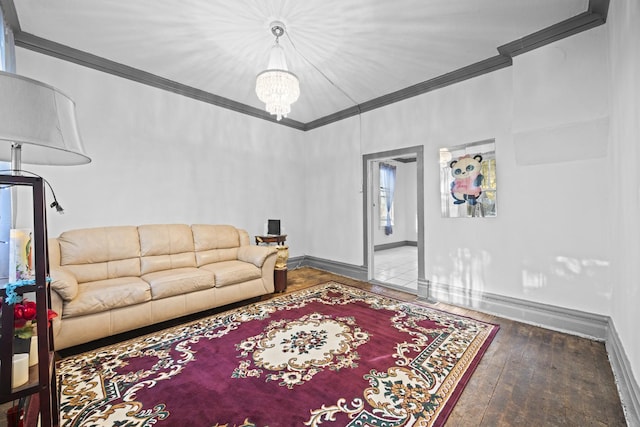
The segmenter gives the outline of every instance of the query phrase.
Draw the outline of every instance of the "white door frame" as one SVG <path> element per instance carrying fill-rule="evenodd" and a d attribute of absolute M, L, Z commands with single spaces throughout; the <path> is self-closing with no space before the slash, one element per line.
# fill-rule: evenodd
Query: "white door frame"
<path fill-rule="evenodd" d="M 427 282 L 425 278 L 424 209 L 424 146 L 414 146 L 399 149 L 363 155 L 363 250 L 364 266 L 367 270 L 367 280 L 373 281 L 375 269 L 374 262 L 374 243 L 373 234 L 375 225 L 372 220 L 373 216 L 373 190 L 375 185 L 372 181 L 374 161 L 396 157 L 416 155 L 417 195 L 417 213 L 418 231 L 417 235 L 418 261 L 418 296 L 428 298 Z"/>

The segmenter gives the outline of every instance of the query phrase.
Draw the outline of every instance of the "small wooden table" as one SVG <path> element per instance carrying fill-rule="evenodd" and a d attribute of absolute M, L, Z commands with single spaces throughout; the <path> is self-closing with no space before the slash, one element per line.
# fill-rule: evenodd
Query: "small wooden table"
<path fill-rule="evenodd" d="M 261 243 L 275 243 L 279 245 L 283 245 L 286 240 L 287 235 L 268 235 L 264 236 L 255 236 L 255 240 L 257 245 Z"/>
<path fill-rule="evenodd" d="M 264 236 L 255 236 L 256 245 L 275 243 L 278 251 L 277 259 L 274 271 L 274 292 L 278 293 L 286 291 L 287 285 L 287 270 L 288 246 L 284 245 L 287 235 L 268 235 Z"/>

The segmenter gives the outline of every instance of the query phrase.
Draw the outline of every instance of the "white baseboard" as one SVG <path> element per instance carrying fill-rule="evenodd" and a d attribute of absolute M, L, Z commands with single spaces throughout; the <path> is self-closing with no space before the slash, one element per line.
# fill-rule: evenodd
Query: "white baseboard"
<path fill-rule="evenodd" d="M 355 266 L 350 264 L 329 260 L 314 257 L 305 255 L 301 257 L 291 258 L 288 260 L 287 265 L 289 269 L 306 266 L 348 277 L 366 282 L 368 278 L 368 272 L 366 267 L 362 266 Z"/>
<path fill-rule="evenodd" d="M 640 426 L 640 388 L 634 377 L 628 358 L 613 322 L 611 320 L 607 338 L 605 343 L 609 359 L 615 378 L 628 426 Z"/>
<path fill-rule="evenodd" d="M 554 330 L 601 341 L 606 341 L 610 317 L 566 308 L 483 292 L 475 291 L 447 285 L 426 281 L 427 288 L 427 294 L 431 299 L 465 307 L 510 319 Z"/>

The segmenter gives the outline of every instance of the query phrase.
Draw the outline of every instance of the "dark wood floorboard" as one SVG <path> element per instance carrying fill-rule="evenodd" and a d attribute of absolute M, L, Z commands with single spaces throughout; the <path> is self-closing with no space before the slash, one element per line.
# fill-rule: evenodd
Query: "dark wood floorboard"
<path fill-rule="evenodd" d="M 626 422 L 604 343 L 546 329 L 443 303 L 429 304 L 419 300 L 414 295 L 309 268 L 303 268 L 288 272 L 288 292 L 333 280 L 401 299 L 416 302 L 465 316 L 500 325 L 500 329 L 471 378 L 447 422 L 446 426 L 465 427 L 534 426 L 538 427 L 553 426 L 626 426 Z"/>
<path fill-rule="evenodd" d="M 553 331 L 442 303 L 430 304 L 418 300 L 415 295 L 306 267 L 288 272 L 288 293 L 332 280 L 392 297 L 425 305 L 500 325 L 500 329 L 465 388 L 446 425 L 455 427 L 548 426 L 627 426 L 604 343 Z M 156 330 L 195 318 L 184 318 L 59 352 L 61 358 Z M 266 295 L 261 300 L 271 299 L 274 295 Z M 225 307 L 207 313 L 222 311 Z M 6 420 L 0 419 L 0 427 Z"/>

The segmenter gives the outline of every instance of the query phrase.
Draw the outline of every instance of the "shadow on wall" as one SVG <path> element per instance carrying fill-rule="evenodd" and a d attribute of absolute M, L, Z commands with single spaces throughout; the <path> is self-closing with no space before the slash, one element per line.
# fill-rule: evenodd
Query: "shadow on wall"
<path fill-rule="evenodd" d="M 432 280 L 431 296 L 436 300 L 469 307 L 479 306 L 480 298 L 485 291 L 485 279 L 486 271 L 491 262 L 491 254 L 484 250 L 475 250 L 467 248 L 458 248 L 450 252 L 448 259 L 443 258 L 439 259 L 437 271 Z"/>
<path fill-rule="evenodd" d="M 556 256 L 548 260 L 530 259 L 525 261 L 522 270 L 522 290 L 524 295 L 533 296 L 551 292 L 562 301 L 573 297 L 583 291 L 607 300 L 611 298 L 611 291 L 606 282 L 610 262 L 596 259 L 581 259 L 564 256 Z M 436 271 L 431 280 L 431 297 L 439 301 L 478 309 L 482 305 L 483 295 L 487 293 L 486 279 L 488 269 L 492 261 L 491 254 L 485 250 L 475 250 L 467 248 L 459 248 L 451 251 L 448 257 L 438 257 Z"/>
<path fill-rule="evenodd" d="M 581 287 L 588 284 L 600 281 L 603 282 L 603 287 L 606 287 L 602 278 L 606 277 L 608 269 L 610 265 L 608 261 L 593 259 L 582 259 L 558 255 L 549 262 L 541 262 L 534 260 L 527 260 L 522 271 L 522 287 L 525 295 L 533 295 L 550 286 L 558 286 L 563 283 L 573 285 L 577 283 Z M 611 291 L 606 289 L 600 289 L 598 293 L 602 297 L 611 298 Z M 548 269 L 542 269 L 539 267 L 548 265 Z"/>

